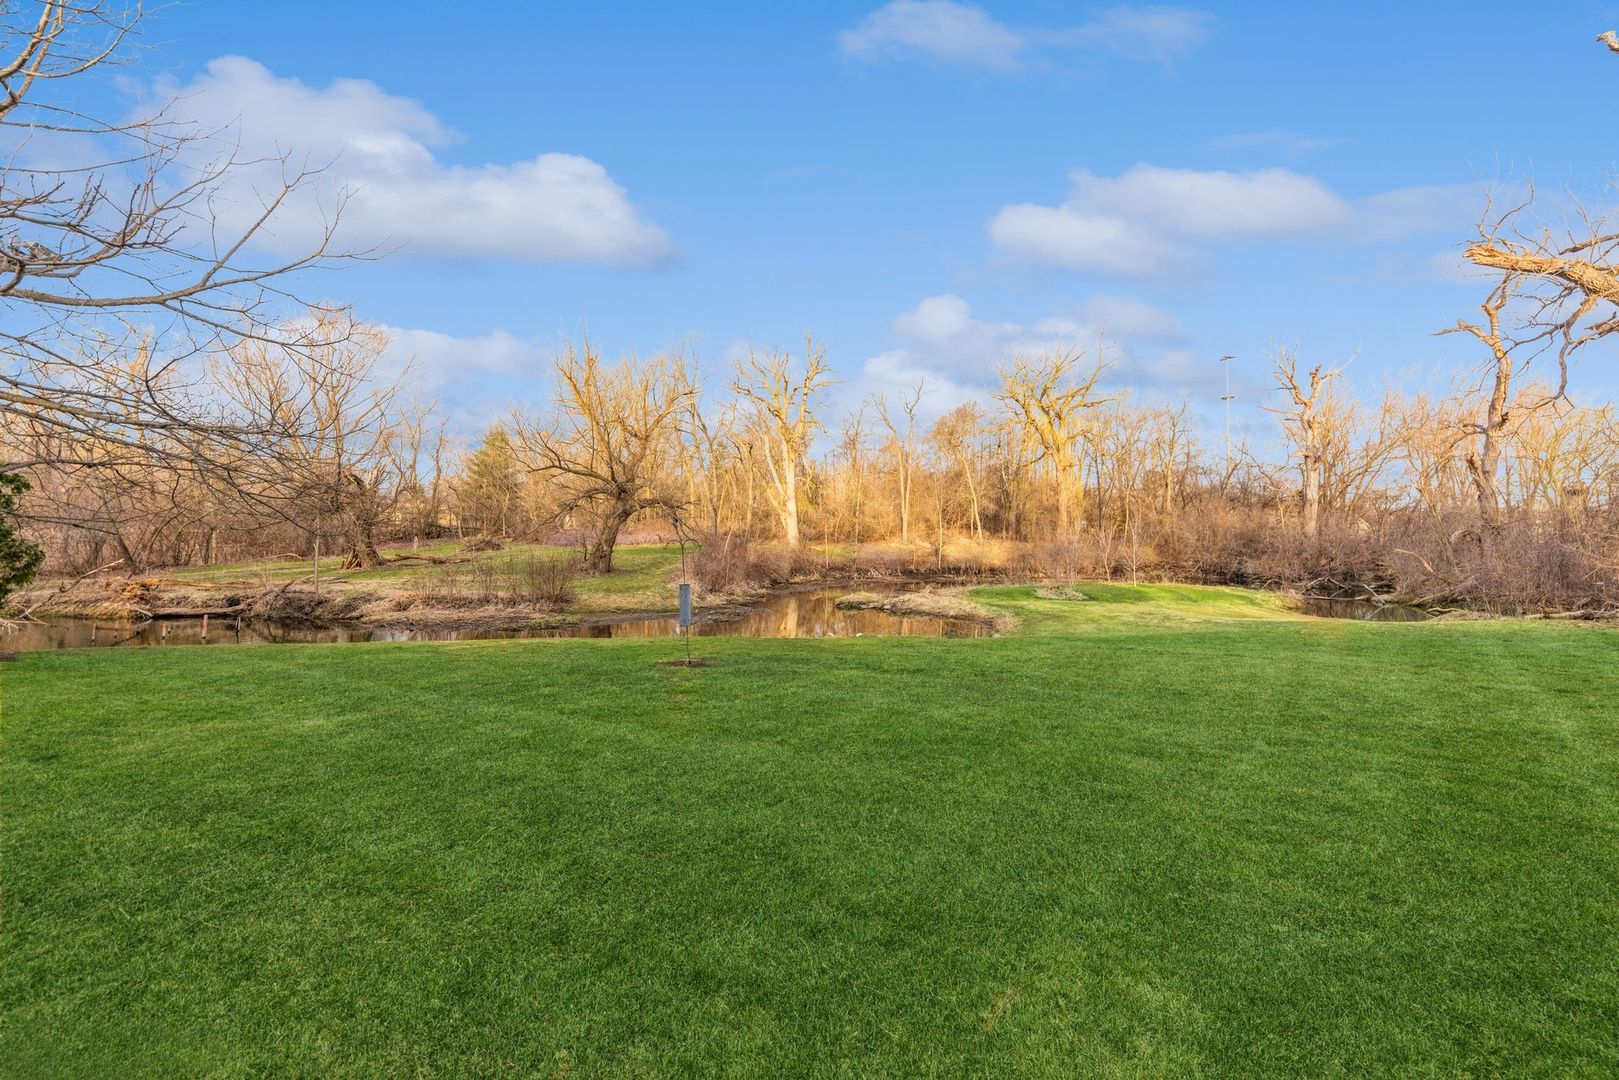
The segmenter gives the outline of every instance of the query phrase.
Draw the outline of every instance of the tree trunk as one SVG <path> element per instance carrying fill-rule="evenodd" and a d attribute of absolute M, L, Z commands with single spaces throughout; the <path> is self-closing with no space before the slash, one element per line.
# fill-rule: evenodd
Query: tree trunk
<path fill-rule="evenodd" d="M 1512 374 L 1511 358 L 1503 350 L 1497 349 L 1494 381 L 1484 423 L 1475 427 L 1481 437 L 1478 452 L 1466 455 L 1467 470 L 1476 490 L 1478 504 L 1485 533 L 1492 533 L 1500 526 L 1500 503 L 1497 481 L 1503 436 L 1509 420 L 1507 404 Z"/>
<path fill-rule="evenodd" d="M 980 513 L 979 500 L 976 490 L 976 485 L 973 479 L 971 470 L 964 467 L 964 473 L 969 492 L 974 532 L 976 539 L 981 542 L 983 538 L 983 532 Z"/>
<path fill-rule="evenodd" d="M 377 514 L 374 507 L 367 505 L 351 512 L 348 533 L 350 549 L 343 565 L 345 569 L 369 569 L 381 565 L 381 557 L 374 544 L 373 536 Z"/>
<path fill-rule="evenodd" d="M 358 535 L 351 538 L 351 544 L 342 567 L 344 569 L 371 569 L 380 565 L 381 557 L 369 535 Z"/>
<path fill-rule="evenodd" d="M 112 534 L 123 559 L 128 572 L 132 574 L 142 572 L 144 568 L 143 560 L 138 559 L 128 544 L 121 530 L 114 530 Z"/>
<path fill-rule="evenodd" d="M 1467 471 L 1474 485 L 1481 518 L 1486 530 L 1492 531 L 1498 528 L 1500 523 L 1500 505 L 1497 481 L 1501 448 L 1496 431 L 1486 429 L 1482 435 L 1479 453 L 1469 453 L 1466 458 Z"/>
<path fill-rule="evenodd" d="M 1303 465 L 1302 473 L 1303 531 L 1306 540 L 1313 542 L 1317 540 L 1319 533 L 1319 512 L 1321 497 L 1321 467 L 1318 454 L 1313 450 L 1308 450 L 1302 455 Z"/>
<path fill-rule="evenodd" d="M 596 536 L 589 549 L 586 558 L 586 570 L 596 573 L 612 573 L 612 557 L 620 531 L 634 513 L 634 508 L 615 503 L 604 515 Z"/>
<path fill-rule="evenodd" d="M 800 541 L 796 475 L 796 461 L 783 446 L 782 479 L 782 519 L 785 542 L 789 548 L 798 548 Z"/>
<path fill-rule="evenodd" d="M 1071 534 L 1072 464 L 1065 457 L 1055 460 L 1057 487 L 1058 517 L 1059 540 L 1068 540 Z"/>
<path fill-rule="evenodd" d="M 359 475 L 350 474 L 349 480 L 355 490 L 343 508 L 348 519 L 347 531 L 350 544 L 350 550 L 344 564 L 345 569 L 369 569 L 380 565 L 381 559 L 373 541 L 374 531 L 380 515 L 374 492 Z"/>
<path fill-rule="evenodd" d="M 905 544 L 909 544 L 910 498 L 911 480 L 909 463 L 906 456 L 901 454 L 898 476 L 899 478 L 901 542 Z"/>

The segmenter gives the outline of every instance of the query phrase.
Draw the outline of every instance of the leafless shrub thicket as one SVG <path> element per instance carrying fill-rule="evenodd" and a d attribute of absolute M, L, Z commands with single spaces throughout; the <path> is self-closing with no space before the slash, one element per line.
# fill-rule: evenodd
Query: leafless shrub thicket
<path fill-rule="evenodd" d="M 403 598 L 405 605 L 436 608 L 483 607 L 502 605 L 552 611 L 564 609 L 575 600 L 581 568 L 578 562 L 568 557 L 530 555 L 520 557 L 486 558 L 464 563 L 449 563 L 435 567 L 414 579 L 412 591 Z"/>

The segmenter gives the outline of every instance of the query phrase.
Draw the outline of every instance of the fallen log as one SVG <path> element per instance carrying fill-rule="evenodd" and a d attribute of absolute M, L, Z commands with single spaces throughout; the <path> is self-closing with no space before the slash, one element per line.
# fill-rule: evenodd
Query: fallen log
<path fill-rule="evenodd" d="M 395 565 L 412 562 L 417 562 L 432 565 L 442 565 L 466 563 L 476 561 L 469 556 L 436 556 L 417 553 L 405 554 L 383 554 L 382 563 L 386 565 Z"/>

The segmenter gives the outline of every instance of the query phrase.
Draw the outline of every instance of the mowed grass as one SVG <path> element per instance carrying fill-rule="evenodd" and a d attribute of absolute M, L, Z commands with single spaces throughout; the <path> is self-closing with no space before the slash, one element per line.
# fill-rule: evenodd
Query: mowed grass
<path fill-rule="evenodd" d="M 1619 1064 L 1619 633 L 1545 623 L 1363 624 L 1289 618 L 1266 598 L 1224 590 L 1100 590 L 1095 601 L 1040 601 L 1026 588 L 976 594 L 1023 617 L 1024 635 L 984 640 L 701 640 L 713 668 L 661 668 L 675 642 L 555 641 L 155 649 L 30 655 L 3 668 L 3 1076 L 1194 1075 L 1613 1076 Z"/>

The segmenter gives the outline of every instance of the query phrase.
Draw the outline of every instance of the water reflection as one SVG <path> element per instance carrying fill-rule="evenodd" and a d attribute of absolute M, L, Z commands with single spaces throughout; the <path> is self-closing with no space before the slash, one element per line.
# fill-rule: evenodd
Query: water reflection
<path fill-rule="evenodd" d="M 203 619 L 174 619 L 132 624 L 56 619 L 24 626 L 0 638 L 0 650 L 13 651 L 129 646 L 376 642 L 381 641 L 453 641 L 522 638 L 659 638 L 679 636 L 677 620 L 671 616 L 537 630 L 442 629 L 430 630 L 315 627 L 306 624 L 262 619 L 210 619 L 205 637 Z M 980 626 L 949 619 L 900 617 L 877 611 L 836 609 L 834 599 L 853 590 L 841 587 L 777 594 L 738 619 L 702 621 L 695 628 L 696 636 L 795 638 L 873 636 L 976 637 L 987 632 Z"/>
<path fill-rule="evenodd" d="M 1411 622 L 1428 621 L 1433 617 L 1425 610 L 1411 606 L 1392 604 L 1379 604 L 1368 601 L 1349 599 L 1321 598 L 1305 598 L 1301 603 L 1301 610 L 1306 614 L 1322 617 L 1379 622 Z"/>

